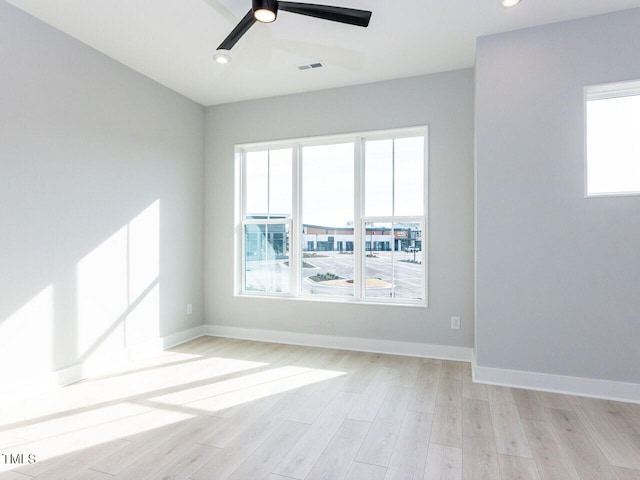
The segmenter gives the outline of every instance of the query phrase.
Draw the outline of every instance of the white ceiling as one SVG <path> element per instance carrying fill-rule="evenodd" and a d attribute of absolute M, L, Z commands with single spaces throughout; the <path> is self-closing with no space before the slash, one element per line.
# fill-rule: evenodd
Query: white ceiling
<path fill-rule="evenodd" d="M 256 23 L 232 50 L 233 60 L 229 65 L 220 65 L 211 60 L 216 48 L 251 7 L 250 0 L 9 0 L 12 4 L 141 73 L 205 106 L 242 100 L 343 86 L 464 68 L 474 66 L 475 40 L 479 36 L 640 6 L 640 0 L 524 0 L 515 8 L 505 9 L 495 0 L 308 0 L 305 3 L 322 3 L 373 11 L 369 28 L 363 28 L 282 12 L 274 24 L 266 25 Z M 325 68 L 299 71 L 296 66 L 322 60 Z"/>

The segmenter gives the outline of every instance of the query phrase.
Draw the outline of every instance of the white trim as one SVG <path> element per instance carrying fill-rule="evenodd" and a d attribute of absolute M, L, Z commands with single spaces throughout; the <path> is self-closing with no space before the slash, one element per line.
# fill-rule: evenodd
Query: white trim
<path fill-rule="evenodd" d="M 473 381 L 479 383 L 534 390 L 589 397 L 635 403 L 640 403 L 640 384 L 570 376 L 533 372 L 512 370 L 477 366 L 474 359 L 472 369 Z"/>
<path fill-rule="evenodd" d="M 630 96 L 640 95 L 640 80 L 628 81 L 584 86 L 585 97 L 586 101 L 606 99 Z"/>
<path fill-rule="evenodd" d="M 410 356 L 449 360 L 470 362 L 472 358 L 472 348 L 452 346 L 406 342 L 356 337 L 348 337 L 310 334 L 293 332 L 213 325 L 206 325 L 205 330 L 206 335 L 221 337 L 295 345 L 319 347 L 324 348 Z"/>
<path fill-rule="evenodd" d="M 193 328 L 143 343 L 132 345 L 128 349 L 101 355 L 59 370 L 26 378 L 18 382 L 0 386 L 0 408 L 7 407 L 21 401 L 76 382 L 92 376 L 112 370 L 117 367 L 127 364 L 131 360 L 149 357 L 172 347 L 200 337 L 205 335 L 205 326 L 199 326 Z"/>
<path fill-rule="evenodd" d="M 235 148 L 247 151 L 254 151 L 266 148 L 283 148 L 292 147 L 297 144 L 305 146 L 310 145 L 318 145 L 329 144 L 342 141 L 352 141 L 362 137 L 379 140 L 414 136 L 419 130 L 428 130 L 428 124 L 392 129 L 351 132 L 337 134 L 285 139 L 279 140 L 235 144 Z"/>

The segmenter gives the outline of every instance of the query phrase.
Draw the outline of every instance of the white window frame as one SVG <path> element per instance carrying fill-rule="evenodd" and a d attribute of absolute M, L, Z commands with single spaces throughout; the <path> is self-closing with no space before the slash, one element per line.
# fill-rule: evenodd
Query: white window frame
<path fill-rule="evenodd" d="M 584 87 L 584 129 L 584 186 L 585 198 L 613 197 L 628 196 L 636 196 L 640 195 L 640 190 L 636 191 L 589 192 L 589 172 L 588 129 L 588 119 L 587 110 L 589 101 L 617 98 L 632 96 L 640 96 L 640 79 L 634 81 L 630 81 L 602 84 L 592 85 Z"/>
<path fill-rule="evenodd" d="M 408 128 L 355 133 L 235 145 L 235 188 L 234 295 L 244 297 L 273 298 L 328 302 L 374 304 L 423 307 L 428 307 L 428 256 L 429 158 L 429 130 L 427 125 Z M 354 296 L 305 295 L 302 291 L 301 256 L 303 250 L 302 241 L 302 222 L 301 213 L 302 151 L 303 147 L 331 144 L 336 143 L 354 143 Z M 364 202 L 364 142 L 370 140 L 397 139 L 422 136 L 424 140 L 423 198 L 423 215 L 403 216 L 366 217 L 363 214 Z M 365 224 L 371 221 L 393 223 L 409 222 L 422 224 L 422 286 L 421 299 L 375 298 L 365 296 L 365 252 L 363 235 Z M 274 150 L 292 147 L 292 217 L 285 219 L 247 219 L 245 210 L 246 200 L 246 187 L 245 163 L 246 153 L 254 151 Z M 245 283 L 246 259 L 244 254 L 245 226 L 249 224 L 272 224 L 289 224 L 290 237 L 289 260 L 290 276 L 289 292 L 261 292 L 244 289 Z"/>

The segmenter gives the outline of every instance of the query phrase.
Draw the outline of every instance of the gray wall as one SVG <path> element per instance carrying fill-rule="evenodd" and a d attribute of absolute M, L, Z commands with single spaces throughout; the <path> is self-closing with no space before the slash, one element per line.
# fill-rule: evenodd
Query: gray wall
<path fill-rule="evenodd" d="M 473 345 L 473 70 L 462 70 L 448 73 L 209 107 L 206 111 L 206 134 L 205 176 L 207 185 L 205 204 L 205 290 L 207 323 L 218 325 L 317 334 L 367 338 L 469 347 Z M 234 144 L 412 126 L 425 124 L 430 126 L 429 243 L 429 305 L 428 309 L 233 297 L 234 176 Z M 462 329 L 457 331 L 450 329 L 450 315 L 462 316 Z"/>
<path fill-rule="evenodd" d="M 140 342 L 179 332 L 202 323 L 202 240 L 204 125 L 204 108 L 163 87 L 0 0 L 0 226 L 0 365 L 12 367 L 3 371 L 3 384 L 89 360 L 97 353 L 108 354 Z M 188 317 L 184 308 L 187 302 L 194 303 L 194 314 Z"/>
<path fill-rule="evenodd" d="M 640 78 L 640 8 L 612 14 L 480 38 L 477 47 L 476 82 L 476 130 L 477 274 L 476 345 L 478 366 L 633 382 L 640 382 L 640 197 L 584 198 L 584 169 L 583 86 Z"/>

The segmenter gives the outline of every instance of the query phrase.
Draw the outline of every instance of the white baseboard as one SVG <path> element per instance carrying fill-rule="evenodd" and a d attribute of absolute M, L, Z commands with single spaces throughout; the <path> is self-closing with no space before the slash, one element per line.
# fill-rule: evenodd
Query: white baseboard
<path fill-rule="evenodd" d="M 396 341 L 355 337 L 349 337 L 309 334 L 293 332 L 245 328 L 215 325 L 206 325 L 205 334 L 214 336 L 277 343 L 329 348 L 388 354 L 402 355 L 469 362 L 472 360 L 472 348 Z"/>
<path fill-rule="evenodd" d="M 557 375 L 551 374 L 484 367 L 478 366 L 473 362 L 472 369 L 474 382 L 511 387 L 573 395 L 636 403 L 640 403 L 640 384 L 579 377 Z"/>
<path fill-rule="evenodd" d="M 17 382 L 6 385 L 0 385 L 0 408 L 15 404 L 27 398 L 33 397 L 54 389 L 74 383 L 91 376 L 106 372 L 123 365 L 130 361 L 145 358 L 177 345 L 205 335 L 204 326 L 199 326 L 194 328 L 149 341 L 131 345 L 126 349 L 104 355 L 95 356 L 87 360 L 59 370 L 29 377 Z"/>

